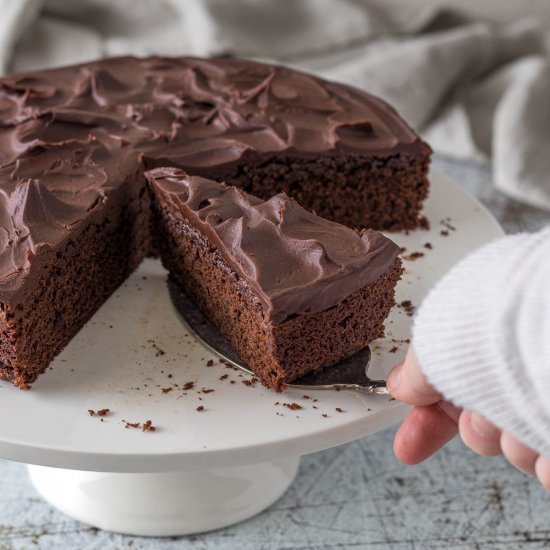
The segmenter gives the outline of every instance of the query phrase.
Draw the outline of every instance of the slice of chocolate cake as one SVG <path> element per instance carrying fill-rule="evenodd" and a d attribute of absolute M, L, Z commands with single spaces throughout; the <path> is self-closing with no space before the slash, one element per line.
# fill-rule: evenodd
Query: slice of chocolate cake
<path fill-rule="evenodd" d="M 383 334 L 383 322 L 394 303 L 394 288 L 402 273 L 399 247 L 380 233 L 370 230 L 359 232 L 311 214 L 283 193 L 265 201 L 245 193 L 240 189 L 195 176 L 191 177 L 180 169 L 159 168 L 145 173 L 153 190 L 154 214 L 158 229 L 161 259 L 174 279 L 216 325 L 265 386 L 280 392 L 290 382 L 308 373 L 333 364 L 355 353 Z"/>

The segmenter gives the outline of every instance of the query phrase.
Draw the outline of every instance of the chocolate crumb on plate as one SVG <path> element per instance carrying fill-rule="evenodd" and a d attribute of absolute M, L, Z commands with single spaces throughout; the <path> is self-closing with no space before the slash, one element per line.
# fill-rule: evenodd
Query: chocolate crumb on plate
<path fill-rule="evenodd" d="M 398 304 L 398 307 L 402 308 L 408 316 L 413 316 L 416 308 L 415 307 L 410 300 L 405 300 Z"/>
<path fill-rule="evenodd" d="M 440 224 L 444 226 L 445 228 L 449 230 L 454 231 L 456 230 L 456 227 L 451 224 L 452 219 L 448 217 L 440 221 Z"/>
<path fill-rule="evenodd" d="M 102 417 L 106 416 L 111 412 L 110 409 L 106 408 L 105 408 L 97 411 L 97 412 L 91 409 L 88 410 L 88 414 L 91 416 L 97 416 L 95 415 Z"/>
<path fill-rule="evenodd" d="M 125 424 L 125 428 L 139 428 L 141 424 L 138 422 L 134 423 L 123 420 L 124 424 Z"/>
<path fill-rule="evenodd" d="M 203 412 L 205 409 L 205 407 L 201 405 L 197 407 L 196 410 L 196 411 L 201 412 Z"/>
<path fill-rule="evenodd" d="M 142 425 L 142 430 L 143 432 L 150 431 L 156 431 L 156 427 L 153 425 L 151 420 L 146 420 Z"/>
<path fill-rule="evenodd" d="M 406 256 L 403 256 L 403 259 L 407 261 L 414 261 L 425 256 L 424 252 L 416 251 L 411 253 Z"/>

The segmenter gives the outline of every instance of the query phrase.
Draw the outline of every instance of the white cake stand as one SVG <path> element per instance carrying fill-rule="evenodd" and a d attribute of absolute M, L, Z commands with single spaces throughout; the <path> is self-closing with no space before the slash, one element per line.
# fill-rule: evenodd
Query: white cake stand
<path fill-rule="evenodd" d="M 28 392 L 21 391 L 4 382 L 0 384 L 0 457 L 30 464 L 29 474 L 37 490 L 48 502 L 69 515 L 100 528 L 137 535 L 181 535 L 219 528 L 251 517 L 278 499 L 292 483 L 301 455 L 344 444 L 390 426 L 403 418 L 407 407 L 386 397 L 345 392 L 325 391 L 290 391 L 280 396 L 260 386 L 246 385 L 247 377 L 224 366 L 185 331 L 177 317 L 166 291 L 165 273 L 157 261 L 148 261 L 115 293 Z M 503 233 L 498 224 L 481 204 L 444 176 L 433 173 L 431 195 L 425 210 L 432 229 L 391 236 L 410 253 L 420 251 L 426 256 L 405 263 L 407 272 L 398 287 L 398 302 L 409 299 L 416 305 L 439 277 L 470 250 Z M 402 308 L 395 308 L 386 324 L 386 339 L 373 343 L 372 377 L 383 377 L 404 355 L 411 319 Z M 125 422 L 142 423 L 149 420 L 158 430 L 144 433 L 140 428 L 125 427 Z M 111 409 L 107 417 L 89 416 L 88 410 Z M 194 389 L 183 390 L 188 382 L 194 382 Z M 455 230 L 446 227 L 447 216 Z"/>

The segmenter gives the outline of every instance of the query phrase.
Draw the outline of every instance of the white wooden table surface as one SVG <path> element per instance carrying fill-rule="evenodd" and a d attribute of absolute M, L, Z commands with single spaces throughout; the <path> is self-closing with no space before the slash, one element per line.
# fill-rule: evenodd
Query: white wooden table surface
<path fill-rule="evenodd" d="M 103 532 L 71 520 L 42 501 L 30 485 L 23 465 L 0 461 L 0 549 L 90 549 L 107 550 L 122 549 L 271 550 L 394 549 L 398 550 L 427 549 L 487 549 L 512 550 L 550 548 L 550 497 L 535 481 L 512 469 L 500 458 L 483 459 L 474 455 L 457 440 L 424 464 L 414 467 L 403 466 L 392 456 L 392 440 L 394 428 L 350 444 L 303 458 L 298 476 L 293 486 L 278 502 L 257 517 L 235 526 L 212 533 L 174 539 L 153 539 L 129 537 Z M 508 232 L 537 229 L 550 223 L 550 215 L 512 202 L 493 190 L 489 166 L 468 164 L 437 158 L 433 167 L 448 174 L 481 199 L 500 221 Z"/>

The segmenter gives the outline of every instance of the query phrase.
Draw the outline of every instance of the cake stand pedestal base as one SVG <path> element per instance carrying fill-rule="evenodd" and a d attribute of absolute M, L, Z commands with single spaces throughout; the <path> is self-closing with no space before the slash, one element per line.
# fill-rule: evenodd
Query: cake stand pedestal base
<path fill-rule="evenodd" d="M 299 458 L 288 458 L 254 465 L 187 472 L 153 473 L 112 473 L 90 472 L 29 465 L 28 469 L 31 480 L 40 495 L 52 505 L 71 517 L 101 529 L 139 536 L 172 536 L 193 534 L 221 528 L 253 517 L 281 497 L 293 481 L 299 464 Z"/>

